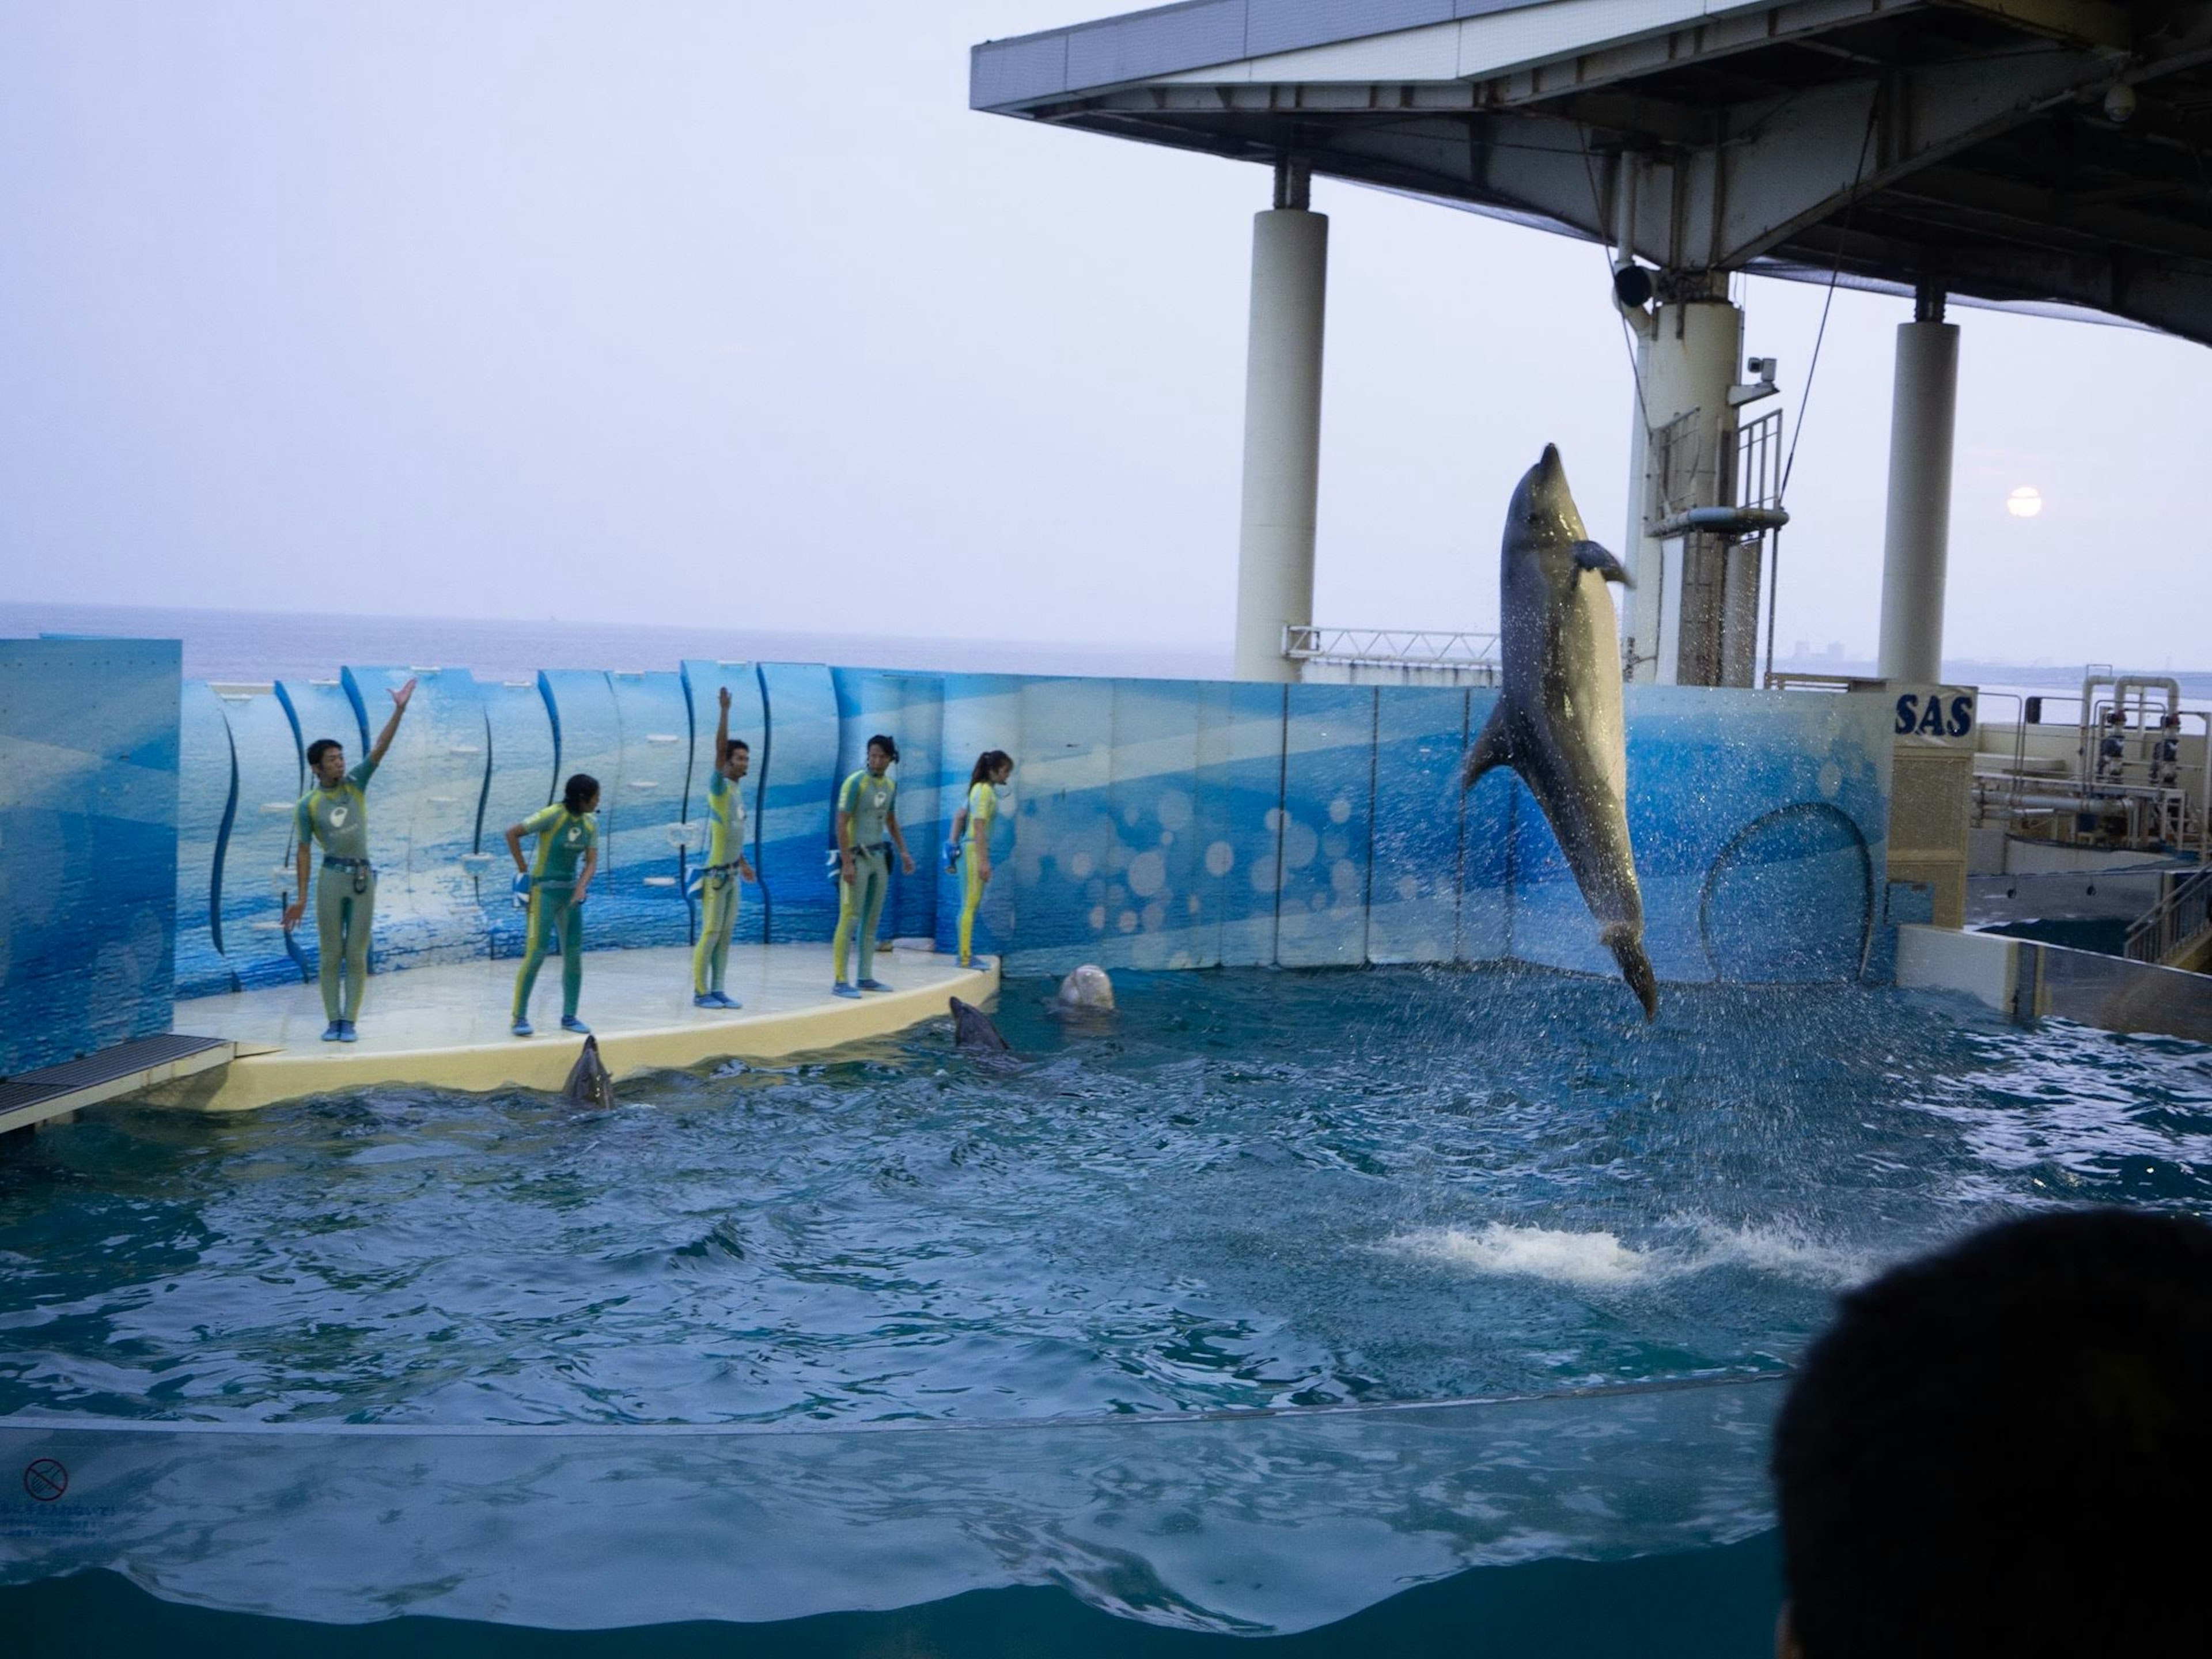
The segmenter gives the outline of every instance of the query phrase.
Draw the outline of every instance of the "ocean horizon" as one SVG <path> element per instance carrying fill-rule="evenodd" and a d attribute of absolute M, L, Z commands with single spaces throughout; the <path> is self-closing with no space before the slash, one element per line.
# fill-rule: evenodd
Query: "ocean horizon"
<path fill-rule="evenodd" d="M 482 678 L 509 678 L 548 668 L 673 669 L 684 659 L 811 662 L 898 671 L 1092 676 L 1176 679 L 1226 679 L 1232 675 L 1232 646 L 1050 641 L 798 632 L 698 624 L 653 624 L 343 614 L 0 600 L 0 638 L 56 634 L 178 639 L 186 678 L 228 684 L 331 678 L 348 664 L 465 669 Z M 1960 658 L 1946 661 L 1946 682 L 2013 696 L 2078 694 L 2085 670 L 2078 666 Z M 2121 672 L 2175 678 L 2186 708 L 2212 708 L 2212 670 L 2134 667 Z M 1781 659 L 1784 672 L 1871 676 L 1875 665 L 1859 659 L 1809 655 Z"/>

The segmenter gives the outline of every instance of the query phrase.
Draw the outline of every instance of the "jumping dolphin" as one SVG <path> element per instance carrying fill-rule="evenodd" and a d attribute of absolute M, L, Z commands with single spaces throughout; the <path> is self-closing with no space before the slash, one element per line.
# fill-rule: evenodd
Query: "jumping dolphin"
<path fill-rule="evenodd" d="M 1625 810 L 1625 740 L 1621 665 L 1614 611 L 1603 584 L 1629 579 L 1614 555 L 1588 538 L 1555 446 L 1549 445 L 1517 485 L 1508 510 L 1501 550 L 1502 690 L 1489 720 L 1464 760 L 1461 786 L 1470 788 L 1491 768 L 1504 764 L 1520 775 L 1541 806 L 1607 945 L 1650 1020 L 1658 1005 L 1656 980 L 1643 944 L 1643 909 Z"/>
<path fill-rule="evenodd" d="M 563 1098 L 571 1103 L 611 1109 L 615 1103 L 612 1079 L 601 1060 L 595 1036 L 586 1036 L 582 1048 L 563 1088 Z"/>
<path fill-rule="evenodd" d="M 1010 1053 L 1008 1046 L 993 1022 L 981 1011 L 956 996 L 950 999 L 950 1007 L 955 1024 L 956 1047 L 977 1048 L 987 1052 Z"/>

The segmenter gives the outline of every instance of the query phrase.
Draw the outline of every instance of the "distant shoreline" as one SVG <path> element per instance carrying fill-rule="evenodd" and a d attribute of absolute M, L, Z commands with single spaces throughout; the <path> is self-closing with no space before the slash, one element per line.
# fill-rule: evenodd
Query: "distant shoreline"
<path fill-rule="evenodd" d="M 457 667 L 490 678 L 563 667 L 674 668 L 682 659 L 808 661 L 932 672 L 1058 674 L 1191 679 L 1230 678 L 1233 658 L 1231 646 L 1110 644 L 796 633 L 738 627 L 423 617 L 52 603 L 0 600 L 0 637 L 50 632 L 176 638 L 183 642 L 185 675 L 198 680 L 240 681 L 332 677 L 343 664 Z M 1946 664 L 1946 682 L 2025 694 L 2079 694 L 2082 668 L 1959 659 Z M 2212 669 L 2166 670 L 2134 667 L 2121 672 L 2176 678 L 2187 706 L 2212 705 Z M 1861 659 L 1808 655 L 1777 665 L 1788 672 L 1871 677 L 1875 665 Z"/>
<path fill-rule="evenodd" d="M 50 603 L 0 600 L 0 636 L 21 637 L 46 632 L 179 639 L 186 678 L 222 682 L 332 677 L 345 664 L 465 668 L 482 677 L 501 677 L 566 667 L 673 669 L 684 659 L 800 661 L 929 672 L 1096 675 L 1173 678 L 1227 678 L 1233 665 L 1231 647 L 1047 642 L 794 633 L 730 626 L 464 619 Z"/>

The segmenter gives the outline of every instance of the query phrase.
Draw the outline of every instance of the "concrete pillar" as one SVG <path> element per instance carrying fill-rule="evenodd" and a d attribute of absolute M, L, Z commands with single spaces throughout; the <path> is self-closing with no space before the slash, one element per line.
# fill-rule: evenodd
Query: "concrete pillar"
<path fill-rule="evenodd" d="M 1295 680 L 1297 666 L 1281 654 L 1285 625 L 1310 625 L 1317 493 L 1328 221 L 1308 209 L 1308 176 L 1304 163 L 1285 161 L 1277 168 L 1275 207 L 1255 216 L 1234 671 L 1240 680 Z"/>
<path fill-rule="evenodd" d="M 1888 480 L 1878 671 L 1883 678 L 1929 684 L 1940 681 L 1956 398 L 1959 328 L 1942 320 L 1944 299 L 1942 290 L 1924 286 L 1916 298 L 1915 319 L 1898 329 Z"/>
<path fill-rule="evenodd" d="M 1633 453 L 1630 496 L 1636 519 L 1627 560 L 1636 585 L 1629 601 L 1630 678 L 1638 681 L 1704 684 L 1723 684 L 1722 635 L 1729 575 L 1725 547 L 1709 536 L 1662 539 L 1645 534 L 1645 525 L 1689 507 L 1733 504 L 1737 418 L 1728 394 L 1735 383 L 1744 327 L 1741 309 L 1728 301 L 1725 272 L 1668 272 L 1662 275 L 1660 305 L 1639 326 L 1638 374 L 1643 405 Z"/>

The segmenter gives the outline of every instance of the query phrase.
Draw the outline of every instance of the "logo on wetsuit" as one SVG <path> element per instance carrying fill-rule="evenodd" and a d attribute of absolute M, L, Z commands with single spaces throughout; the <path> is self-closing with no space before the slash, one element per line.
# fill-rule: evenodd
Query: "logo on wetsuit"
<path fill-rule="evenodd" d="M 330 809 L 330 824 L 334 829 L 343 828 L 349 812 L 344 805 L 335 805 Z"/>

